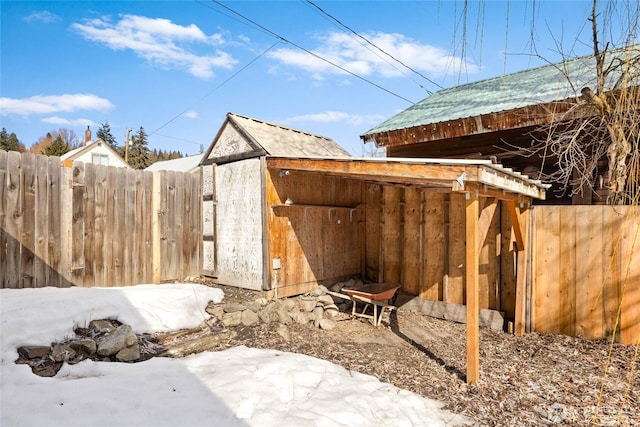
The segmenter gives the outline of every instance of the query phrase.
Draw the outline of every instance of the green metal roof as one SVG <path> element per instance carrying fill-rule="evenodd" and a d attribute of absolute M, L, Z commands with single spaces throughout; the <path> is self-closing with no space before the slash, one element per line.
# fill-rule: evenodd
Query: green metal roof
<path fill-rule="evenodd" d="M 367 136 L 379 133 L 493 113 L 580 96 L 581 89 L 587 86 L 596 91 L 596 69 L 594 56 L 590 55 L 493 78 L 441 90 L 367 131 L 361 137 L 367 142 Z M 628 51 L 622 50 L 611 51 L 606 60 L 610 62 L 615 58 L 624 58 Z M 632 57 L 639 57 L 640 44 L 628 48 Z M 612 78 L 607 84 L 607 89 L 613 88 L 614 82 Z M 565 76 L 569 76 L 570 81 Z"/>

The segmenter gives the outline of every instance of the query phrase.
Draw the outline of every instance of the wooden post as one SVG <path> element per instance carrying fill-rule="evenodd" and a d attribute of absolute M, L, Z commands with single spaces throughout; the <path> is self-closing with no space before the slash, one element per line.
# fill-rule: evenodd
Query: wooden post
<path fill-rule="evenodd" d="M 479 205 L 478 196 L 475 194 L 467 194 L 466 205 L 465 225 L 466 243 L 465 269 L 467 320 L 467 369 L 466 376 L 468 384 L 476 384 L 479 378 L 479 282 L 478 249 L 478 227 Z"/>
<path fill-rule="evenodd" d="M 514 228 L 518 226 L 522 231 L 521 235 L 522 243 L 522 249 L 517 246 L 517 259 L 516 282 L 515 315 L 515 323 L 514 332 L 516 336 L 523 336 L 525 332 L 526 298 L 526 276 L 527 268 L 526 244 L 530 242 L 524 241 L 524 237 L 529 226 L 528 219 L 530 210 L 526 209 L 520 212 L 518 209 L 516 216 L 518 217 L 517 223 L 512 220 Z"/>

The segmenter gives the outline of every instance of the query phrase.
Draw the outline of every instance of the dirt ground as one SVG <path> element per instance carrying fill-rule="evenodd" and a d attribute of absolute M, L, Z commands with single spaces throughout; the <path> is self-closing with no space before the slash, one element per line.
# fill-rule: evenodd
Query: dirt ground
<path fill-rule="evenodd" d="M 346 313 L 341 314 L 334 330 L 322 330 L 309 325 L 292 324 L 289 328 L 290 340 L 286 341 L 276 330 L 276 325 L 262 325 L 255 327 L 237 327 L 234 334 L 219 345 L 218 350 L 240 345 L 300 353 L 330 361 L 348 369 L 374 376 L 382 381 L 444 403 L 446 409 L 469 417 L 477 421 L 477 425 L 500 426 L 575 425 L 603 425 L 640 426 L 640 376 L 638 372 L 637 349 L 632 346 L 612 345 L 605 341 L 590 341 L 571 337 L 530 333 L 520 337 L 487 329 L 480 330 L 480 382 L 471 387 L 465 383 L 466 350 L 465 345 L 466 329 L 464 325 L 400 310 L 381 326 L 376 328 L 366 319 L 352 318 Z M 225 291 L 225 302 L 241 302 L 253 300 L 260 295 L 254 292 L 230 287 L 218 286 Z"/>

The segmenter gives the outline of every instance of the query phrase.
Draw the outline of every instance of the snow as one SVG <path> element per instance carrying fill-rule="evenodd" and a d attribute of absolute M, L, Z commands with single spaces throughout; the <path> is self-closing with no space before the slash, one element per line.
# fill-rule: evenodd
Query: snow
<path fill-rule="evenodd" d="M 224 296 L 221 290 L 200 284 L 143 285 L 120 288 L 80 288 L 0 289 L 1 354 L 0 387 L 0 426 L 166 426 L 186 425 L 251 426 L 432 426 L 459 425 L 470 421 L 441 409 L 442 404 L 378 380 L 374 377 L 350 371 L 329 362 L 299 354 L 239 347 L 217 352 L 206 352 L 180 359 L 155 358 L 139 363 L 109 363 L 86 360 L 75 365 L 64 365 L 55 377 L 45 378 L 34 375 L 28 366 L 13 363 L 18 358 L 17 347 L 25 345 L 45 345 L 73 336 L 75 326 L 86 326 L 93 319 L 112 318 L 131 325 L 137 333 L 150 333 L 196 327 L 210 316 L 204 311 L 209 301 L 221 302 Z"/>

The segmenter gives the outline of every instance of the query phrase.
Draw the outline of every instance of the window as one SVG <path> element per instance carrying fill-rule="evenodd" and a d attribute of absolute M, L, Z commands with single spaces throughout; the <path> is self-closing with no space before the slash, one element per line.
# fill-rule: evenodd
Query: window
<path fill-rule="evenodd" d="M 108 155 L 104 154 L 102 154 L 92 153 L 92 163 L 95 164 L 108 166 L 109 162 Z"/>

